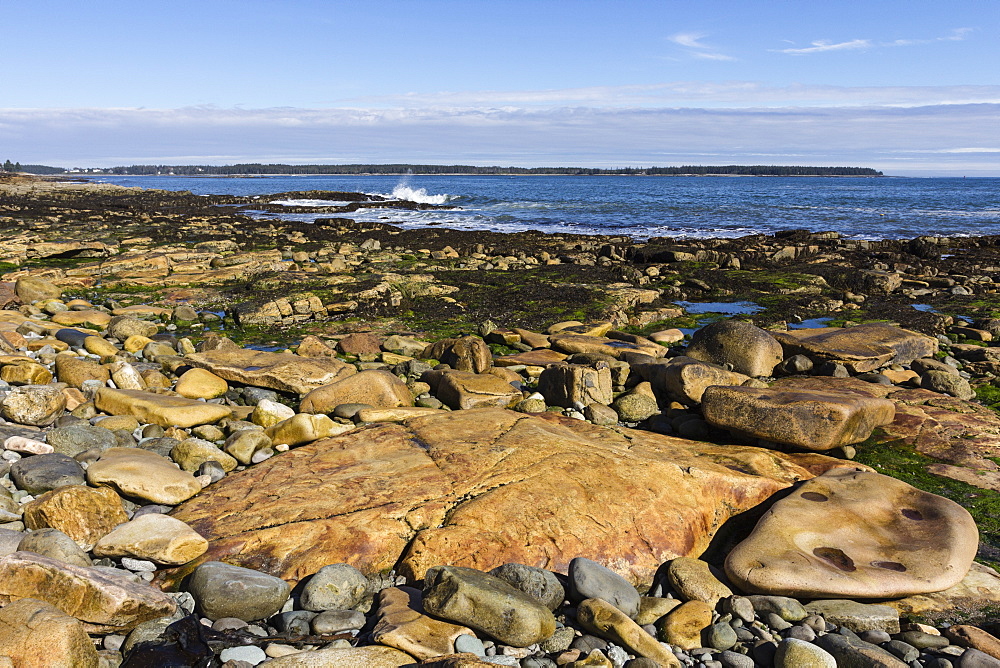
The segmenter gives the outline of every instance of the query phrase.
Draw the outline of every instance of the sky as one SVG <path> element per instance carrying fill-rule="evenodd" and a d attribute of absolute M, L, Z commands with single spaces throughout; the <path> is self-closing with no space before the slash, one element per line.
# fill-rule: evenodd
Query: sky
<path fill-rule="evenodd" d="M 393 163 L 603 167 L 742 164 L 870 166 L 894 175 L 1000 175 L 1000 0 L 870 0 L 863 2 L 675 0 L 169 0 L 0 0 L 0 159 L 68 167 L 104 167 L 129 164 L 338 163 Z"/>

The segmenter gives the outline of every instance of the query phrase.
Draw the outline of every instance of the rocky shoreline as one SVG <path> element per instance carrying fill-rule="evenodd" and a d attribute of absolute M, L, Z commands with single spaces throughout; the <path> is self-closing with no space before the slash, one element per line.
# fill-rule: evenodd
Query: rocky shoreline
<path fill-rule="evenodd" d="M 416 206 L 347 193 L 295 194 L 344 202 L 312 225 L 265 218 L 269 205 L 251 198 L 207 197 L 21 177 L 0 179 L 0 435 L 4 440 L 0 501 L 0 665 L 132 666 L 680 666 L 1000 666 L 995 610 L 1000 603 L 1000 530 L 993 524 L 1000 499 L 1000 425 L 994 381 L 1000 372 L 996 237 L 863 242 L 824 233 L 693 241 L 404 229 L 349 220 L 359 206 Z M 752 302 L 755 310 L 737 319 L 702 318 L 687 302 Z"/>

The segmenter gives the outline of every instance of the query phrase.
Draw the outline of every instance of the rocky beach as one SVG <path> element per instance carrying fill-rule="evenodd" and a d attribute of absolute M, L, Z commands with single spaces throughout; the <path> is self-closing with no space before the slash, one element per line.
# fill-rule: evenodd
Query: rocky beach
<path fill-rule="evenodd" d="M 208 196 L 0 173 L 0 666 L 226 666 L 372 668 L 414 666 L 793 668 L 867 666 L 931 668 L 1000 666 L 1000 345 L 1000 237 L 935 237 L 865 242 L 832 232 L 792 231 L 727 240 L 412 229 L 392 225 L 393 210 L 434 206 L 358 193 L 312 191 L 254 196 Z M 385 222 L 357 222 L 352 212 L 383 209 Z M 337 206 L 277 206 L 277 199 L 332 201 Z M 320 215 L 313 223 L 282 220 L 298 210 Z"/>

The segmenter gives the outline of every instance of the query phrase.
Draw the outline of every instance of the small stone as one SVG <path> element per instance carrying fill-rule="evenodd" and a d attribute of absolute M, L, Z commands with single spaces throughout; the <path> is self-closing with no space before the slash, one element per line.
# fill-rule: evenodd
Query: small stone
<path fill-rule="evenodd" d="M 215 444 L 205 440 L 191 437 L 180 442 L 171 450 L 171 458 L 185 471 L 192 472 L 197 471 L 202 464 L 210 461 L 218 463 L 225 472 L 233 471 L 239 463 L 236 459 L 219 448 Z"/>
<path fill-rule="evenodd" d="M 232 661 L 243 661 L 255 666 L 268 658 L 264 651 L 259 647 L 252 645 L 245 645 L 247 646 L 230 647 L 222 650 L 219 655 L 219 659 L 223 662 Z"/>
<path fill-rule="evenodd" d="M 304 609 L 313 611 L 338 610 L 352 609 L 364 600 L 368 587 L 368 580 L 360 571 L 346 563 L 325 566 L 309 579 L 302 591 L 300 603 Z"/>
<path fill-rule="evenodd" d="M 677 607 L 661 620 L 660 625 L 661 638 L 672 645 L 685 649 L 693 649 L 702 646 L 701 634 L 712 622 L 712 608 L 707 604 L 701 601 L 689 601 Z"/>
<path fill-rule="evenodd" d="M 681 557 L 672 560 L 668 565 L 667 576 L 674 590 L 685 600 L 699 600 L 707 603 L 714 608 L 720 600 L 733 595 L 732 591 L 712 572 L 707 562 L 697 559 Z"/>
<path fill-rule="evenodd" d="M 136 518 L 117 527 L 98 541 L 93 549 L 96 556 L 122 557 L 133 557 L 141 559 L 148 559 L 161 564 L 173 566 L 187 563 L 205 553 L 208 548 L 208 541 L 183 522 L 167 515 L 151 513 Z"/>
<path fill-rule="evenodd" d="M 577 557 L 570 561 L 568 570 L 569 586 L 569 595 L 572 600 L 579 601 L 590 598 L 599 598 L 612 604 L 631 618 L 635 618 L 639 613 L 640 596 L 634 587 L 624 578 L 606 567 L 583 557 Z"/>
<path fill-rule="evenodd" d="M 364 614 L 355 610 L 327 610 L 312 617 L 311 628 L 314 634 L 338 634 L 361 629 L 367 620 Z"/>
<path fill-rule="evenodd" d="M 837 662 L 832 655 L 816 645 L 796 639 L 785 639 L 778 646 L 774 659 L 775 668 L 837 668 Z"/>
<path fill-rule="evenodd" d="M 208 561 L 197 567 L 190 578 L 188 587 L 202 613 L 211 619 L 234 617 L 248 622 L 266 618 L 277 612 L 289 597 L 290 586 L 282 580 L 261 572 L 215 561 Z"/>
<path fill-rule="evenodd" d="M 180 376 L 174 389 L 181 396 L 194 399 L 213 399 L 224 395 L 229 389 L 228 382 L 211 372 L 201 368 L 191 368 Z"/>
<path fill-rule="evenodd" d="M 46 443 L 21 436 L 11 436 L 5 440 L 3 446 L 5 450 L 16 452 L 23 454 L 49 454 L 55 451 L 53 447 Z"/>
<path fill-rule="evenodd" d="M 704 646 L 711 647 L 718 650 L 727 650 L 732 648 L 738 642 L 738 638 L 734 629 L 727 623 L 717 623 L 711 625 L 702 632 L 702 637 Z"/>
<path fill-rule="evenodd" d="M 509 563 L 493 569 L 490 573 L 536 599 L 551 610 L 557 609 L 562 603 L 565 597 L 565 591 L 558 579 L 552 572 L 540 568 L 513 563 Z"/>
<path fill-rule="evenodd" d="M 550 636 L 555 631 L 555 620 L 550 611 L 536 600 L 500 579 L 470 568 L 442 566 L 429 569 L 425 575 L 424 608 L 431 614 L 484 632 L 506 644 L 517 647 L 526 647 Z"/>
<path fill-rule="evenodd" d="M 647 633 L 623 612 L 610 603 L 601 599 L 587 599 L 579 604 L 577 611 L 577 619 L 585 629 L 621 645 L 632 653 L 654 659 L 663 666 L 680 668 L 680 662 L 652 636 Z"/>
<path fill-rule="evenodd" d="M 26 385 L 18 387 L 14 387 L 9 390 L 0 407 L 0 416 L 7 420 L 21 424 L 36 426 L 47 426 L 64 412 L 66 405 L 66 396 L 60 387 L 55 385 Z"/>

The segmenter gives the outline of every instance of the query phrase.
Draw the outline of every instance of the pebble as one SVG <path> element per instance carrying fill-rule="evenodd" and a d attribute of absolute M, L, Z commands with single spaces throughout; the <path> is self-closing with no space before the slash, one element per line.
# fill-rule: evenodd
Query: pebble
<path fill-rule="evenodd" d="M 224 662 L 229 661 L 243 661 L 255 666 L 263 662 L 268 658 L 264 650 L 252 645 L 247 646 L 225 648 L 219 655 L 220 660 Z"/>

